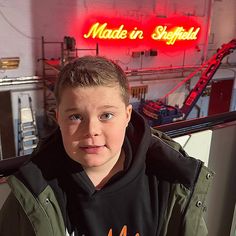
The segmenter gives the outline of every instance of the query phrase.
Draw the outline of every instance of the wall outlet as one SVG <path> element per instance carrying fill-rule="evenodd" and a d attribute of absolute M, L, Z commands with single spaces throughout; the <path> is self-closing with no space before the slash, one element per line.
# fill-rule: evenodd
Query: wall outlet
<path fill-rule="evenodd" d="M 151 49 L 150 50 L 150 56 L 157 56 L 158 54 L 157 50 Z"/>
<path fill-rule="evenodd" d="M 141 53 L 142 52 L 137 51 L 133 51 L 132 53 L 132 57 L 135 58 L 136 58 L 140 57 Z"/>
<path fill-rule="evenodd" d="M 145 56 L 148 57 L 150 56 L 150 50 L 145 50 Z"/>

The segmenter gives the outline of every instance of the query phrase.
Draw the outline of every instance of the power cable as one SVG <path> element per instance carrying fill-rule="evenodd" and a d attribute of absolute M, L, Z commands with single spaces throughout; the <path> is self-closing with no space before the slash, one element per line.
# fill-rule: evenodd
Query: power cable
<path fill-rule="evenodd" d="M 26 34 L 16 27 L 5 15 L 0 8 L 0 14 L 6 23 L 17 32 L 24 37 L 32 40 L 41 40 L 41 38 L 36 37 L 32 37 Z"/>

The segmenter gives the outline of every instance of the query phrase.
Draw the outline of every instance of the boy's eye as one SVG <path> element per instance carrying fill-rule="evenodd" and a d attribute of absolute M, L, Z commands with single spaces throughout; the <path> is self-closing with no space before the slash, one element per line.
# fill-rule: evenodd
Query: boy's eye
<path fill-rule="evenodd" d="M 72 114 L 74 115 L 70 115 L 69 118 L 71 120 L 82 120 L 82 119 L 81 115 L 77 114 Z"/>
<path fill-rule="evenodd" d="M 111 113 L 105 113 L 100 116 L 100 120 L 110 120 L 113 116 L 113 114 Z"/>

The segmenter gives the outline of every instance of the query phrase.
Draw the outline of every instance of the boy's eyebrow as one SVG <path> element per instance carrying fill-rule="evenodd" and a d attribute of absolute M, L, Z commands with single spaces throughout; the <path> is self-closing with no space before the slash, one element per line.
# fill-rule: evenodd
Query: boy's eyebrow
<path fill-rule="evenodd" d="M 78 110 L 78 108 L 69 108 L 67 109 L 63 112 L 67 112 L 65 113 Z"/>
<path fill-rule="evenodd" d="M 113 108 L 117 109 L 120 108 L 114 105 L 106 105 L 98 107 L 98 109 L 106 109 Z M 64 111 L 67 113 L 68 112 L 78 111 L 79 109 L 80 108 L 73 107 L 72 108 L 68 108 Z"/>
<path fill-rule="evenodd" d="M 97 108 L 119 108 L 117 106 L 113 105 L 106 105 L 102 106 Z"/>

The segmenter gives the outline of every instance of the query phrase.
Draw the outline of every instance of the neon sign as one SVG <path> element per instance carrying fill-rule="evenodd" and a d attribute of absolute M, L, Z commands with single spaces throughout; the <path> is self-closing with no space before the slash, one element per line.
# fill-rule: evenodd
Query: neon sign
<path fill-rule="evenodd" d="M 111 40 L 122 40 L 126 39 L 133 40 L 144 40 L 146 37 L 155 41 L 164 41 L 168 45 L 174 45 L 178 41 L 194 41 L 198 39 L 198 35 L 200 31 L 200 27 L 195 27 L 193 26 L 188 28 L 181 26 L 170 27 L 166 25 L 156 25 L 154 29 L 149 34 L 143 30 L 135 26 L 131 29 L 126 28 L 125 24 L 121 24 L 115 28 L 109 27 L 107 23 L 101 23 L 97 22 L 93 24 L 84 35 L 84 38 L 87 39 Z"/>
<path fill-rule="evenodd" d="M 189 30 L 185 30 L 184 27 L 176 27 L 176 29 L 172 31 L 167 31 L 167 26 L 157 26 L 154 31 L 152 35 L 151 34 L 152 39 L 157 40 L 165 40 L 167 45 L 175 45 L 173 44 L 177 41 L 175 40 L 196 40 L 197 38 L 198 32 L 200 31 L 200 27 L 197 27 L 196 29 L 193 27 L 192 26 Z"/>
<path fill-rule="evenodd" d="M 133 28 L 135 29 L 130 32 L 127 31 L 129 30 L 124 29 L 124 25 L 123 24 L 118 27 L 120 28 L 114 29 L 108 29 L 107 26 L 109 24 L 105 23 L 101 25 L 97 22 L 98 23 L 93 24 L 86 35 L 85 33 L 84 36 L 86 38 L 90 38 L 91 36 L 94 40 L 94 38 L 105 39 L 127 39 L 125 38 L 134 39 L 143 39 L 143 31 L 139 30 L 137 30 L 137 26 Z"/>

